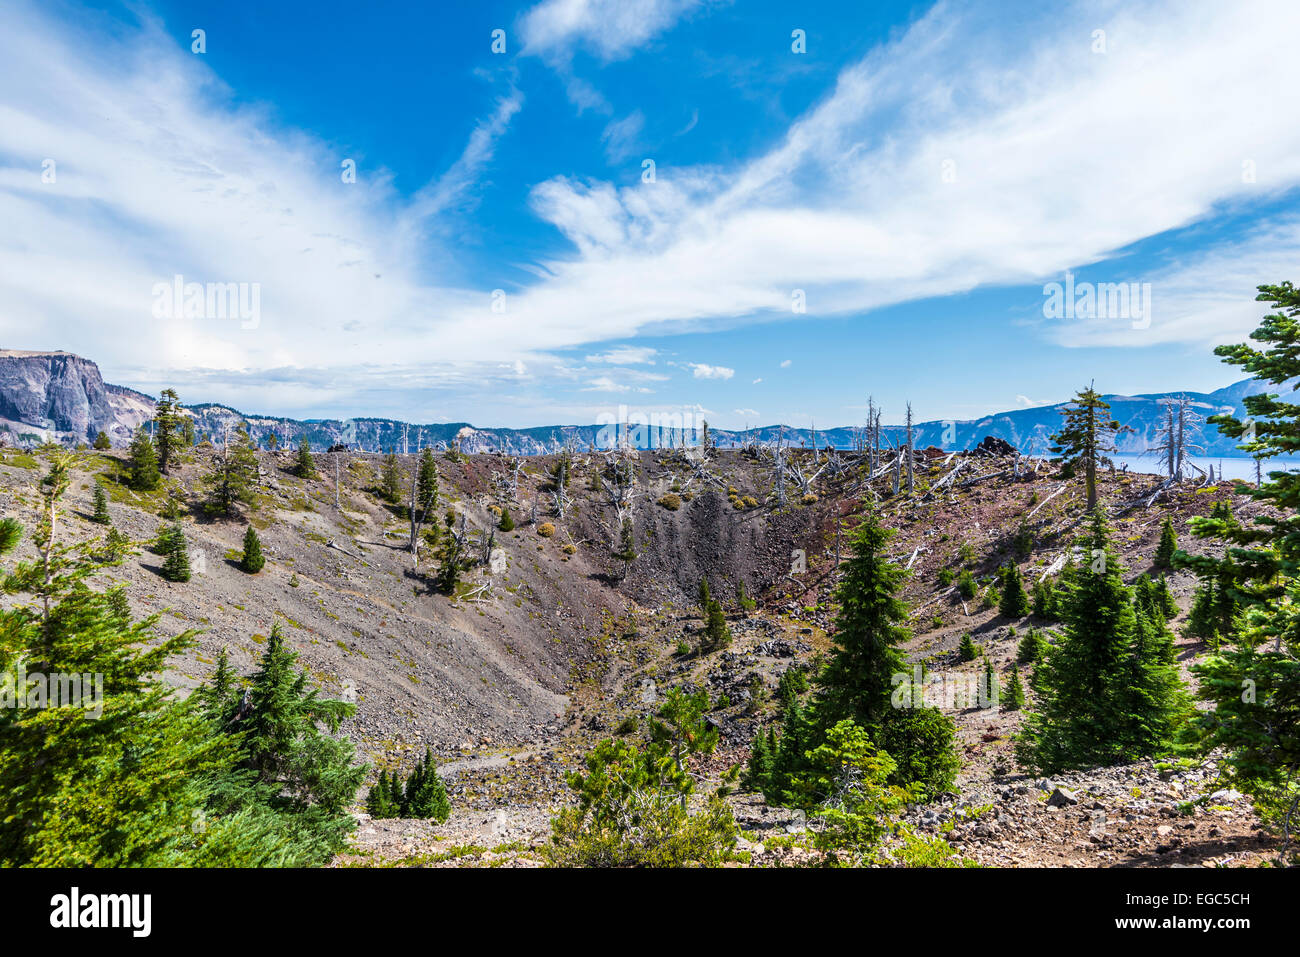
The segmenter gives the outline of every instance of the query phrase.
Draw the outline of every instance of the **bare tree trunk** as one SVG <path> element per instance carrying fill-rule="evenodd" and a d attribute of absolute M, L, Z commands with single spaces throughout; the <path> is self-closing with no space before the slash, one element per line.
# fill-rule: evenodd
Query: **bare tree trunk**
<path fill-rule="evenodd" d="M 910 400 L 906 407 L 907 438 L 906 455 L 907 485 L 907 490 L 910 496 L 914 491 L 914 451 L 913 420 Z"/>

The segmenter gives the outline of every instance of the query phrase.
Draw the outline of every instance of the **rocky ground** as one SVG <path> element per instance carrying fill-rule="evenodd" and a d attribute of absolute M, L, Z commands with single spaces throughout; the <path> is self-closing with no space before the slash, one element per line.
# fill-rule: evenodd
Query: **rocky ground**
<path fill-rule="evenodd" d="M 817 480 L 814 495 L 791 489 L 785 507 L 774 501 L 771 463 L 742 452 L 716 453 L 704 467 L 679 452 L 636 455 L 636 560 L 627 569 L 610 554 L 618 522 L 601 482 L 604 456 L 577 454 L 562 518 L 554 507 L 550 456 L 527 460 L 510 507 L 518 528 L 493 532 L 506 460 L 489 454 L 438 459 L 444 509 L 504 559 L 474 568 L 456 598 L 435 592 L 428 558 L 416 565 L 406 548 L 407 520 L 377 494 L 379 458 L 352 454 L 341 460 L 337 507 L 331 457 L 318 454 L 319 477 L 306 481 L 291 473 L 292 455 L 263 452 L 258 507 L 233 520 L 210 520 L 195 507 L 210 453 L 198 448 L 167 481 L 179 501 L 197 572 L 187 585 L 162 580 L 159 559 L 145 549 L 106 576 L 125 583 L 137 614 L 160 614 L 159 631 L 200 630 L 195 648 L 168 676 L 184 692 L 205 678 L 222 646 L 240 671 L 251 672 L 272 623 L 277 623 L 326 692 L 354 696 L 358 715 L 343 728 L 373 768 L 408 768 L 427 746 L 437 758 L 455 809 L 447 824 L 360 818 L 353 846 L 338 865 L 534 866 L 552 814 L 569 799 L 564 779 L 599 738 L 630 732 L 672 684 L 702 686 L 726 702 L 713 713 L 723 745 L 701 771 L 712 776 L 746 759 L 753 731 L 772 719 L 777 679 L 790 666 L 807 666 L 830 646 L 839 520 L 857 515 L 873 498 L 884 522 L 896 531 L 894 553 L 911 571 L 904 592 L 913 609 L 908 655 L 947 677 L 975 677 L 983 663 L 960 663 L 956 646 L 968 631 L 1006 681 L 1020 636 L 1038 621 L 1007 621 L 982 596 L 964 602 L 946 577 L 966 567 L 986 592 L 999 565 L 1016 560 L 1029 586 L 1069 546 L 1083 516 L 1080 487 L 995 454 L 966 464 L 958 482 L 930 491 L 958 462 L 939 455 L 924 461 L 913 496 L 889 496 L 886 481 L 867 485 L 857 470 Z M 1010 755 L 1019 713 L 954 708 L 963 751 L 960 795 L 907 813 L 921 832 L 946 838 L 961 858 L 988 865 L 1105 866 L 1248 865 L 1265 861 L 1277 840 L 1261 832 L 1249 803 L 1217 782 L 1213 767 L 1161 770 L 1149 763 L 1033 780 L 1018 776 Z M 1183 487 L 1147 505 L 1158 478 L 1116 472 L 1100 477 L 1128 581 L 1149 568 L 1164 515 L 1173 515 L 1183 548 L 1204 548 L 1186 533 L 1186 519 L 1227 498 L 1242 515 L 1256 507 L 1229 486 Z M 168 492 L 134 493 L 121 479 L 122 453 L 86 453 L 81 456 L 66 527 L 73 537 L 103 534 L 89 519 L 92 482 L 98 478 L 109 491 L 114 525 L 142 544 L 157 534 Z M 731 797 L 754 865 L 796 863 L 799 850 L 768 846 L 772 835 L 796 832 L 807 823 L 747 792 Z M 11 450 L 0 456 L 0 509 L 31 524 L 40 463 Z M 700 656 L 695 589 L 702 575 L 729 609 L 733 643 L 727 650 Z M 245 575 L 235 561 L 248 522 L 258 527 L 268 562 L 261 574 Z M 1186 572 L 1168 578 L 1184 610 L 1195 582 Z M 1017 556 L 1014 538 L 1024 518 L 1033 534 L 1028 556 Z M 1185 668 L 1206 649 L 1180 637 L 1179 656 Z M 735 599 L 741 587 L 759 603 L 748 612 Z M 812 472 L 811 452 L 794 455 L 794 467 Z"/>

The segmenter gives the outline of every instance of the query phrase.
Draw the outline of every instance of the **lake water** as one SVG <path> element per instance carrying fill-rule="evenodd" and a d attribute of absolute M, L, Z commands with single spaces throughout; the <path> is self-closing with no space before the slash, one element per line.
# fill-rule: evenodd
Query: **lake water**
<path fill-rule="evenodd" d="M 1248 457 L 1191 457 L 1190 461 L 1206 471 L 1212 464 L 1216 478 L 1238 479 L 1253 482 L 1255 478 L 1255 460 Z M 1159 455 L 1136 456 L 1132 455 L 1112 455 L 1118 468 L 1127 463 L 1130 472 L 1165 474 L 1165 460 Z M 1262 470 L 1266 479 L 1268 471 L 1300 471 L 1300 457 L 1290 456 L 1279 456 L 1262 463 Z M 1194 473 L 1198 482 L 1199 474 Z"/>

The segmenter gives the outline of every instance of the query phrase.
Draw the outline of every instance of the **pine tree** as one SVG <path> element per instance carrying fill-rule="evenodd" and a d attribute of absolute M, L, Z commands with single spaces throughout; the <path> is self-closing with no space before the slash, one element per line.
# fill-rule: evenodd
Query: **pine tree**
<path fill-rule="evenodd" d="M 1176 682 L 1159 695 L 1146 695 L 1146 673 L 1166 666 L 1152 661 L 1151 643 L 1134 608 L 1131 591 L 1121 581 L 1122 568 L 1112 548 L 1104 515 L 1100 509 L 1094 509 L 1087 544 L 1093 559 L 1071 575 L 1062 609 L 1065 632 L 1034 672 L 1034 688 L 1038 694 L 1037 709 L 1028 714 L 1015 751 L 1023 766 L 1045 773 L 1115 764 L 1151 756 L 1174 745 L 1169 732 L 1182 711 Z"/>
<path fill-rule="evenodd" d="M 1025 701 L 1025 695 L 1019 672 L 1018 666 L 1013 665 L 1011 676 L 1006 693 L 1003 697 L 1002 704 L 1008 710 L 1017 711 L 1023 708 Z"/>
<path fill-rule="evenodd" d="M 969 600 L 976 596 L 978 590 L 978 586 L 972 574 L 969 569 L 963 569 L 958 576 L 957 587 L 958 591 L 962 598 Z"/>
<path fill-rule="evenodd" d="M 1172 567 L 1172 560 L 1177 548 L 1177 537 L 1170 518 L 1166 516 L 1162 525 L 1160 540 L 1155 554 L 1154 563 L 1155 567 L 1165 569 Z"/>
<path fill-rule="evenodd" d="M 177 523 L 168 527 L 159 539 L 164 559 L 162 574 L 166 580 L 174 582 L 188 582 L 191 577 L 188 553 L 188 545 L 182 527 Z"/>
<path fill-rule="evenodd" d="M 709 604 L 705 618 L 705 626 L 700 650 L 705 653 L 729 647 L 732 637 L 726 619 L 724 610 L 719 602 L 710 598 Z"/>
<path fill-rule="evenodd" d="M 391 799 L 389 778 L 387 770 L 381 770 L 376 783 L 371 786 L 367 793 L 366 802 L 367 813 L 374 819 L 385 819 L 397 817 L 400 813 L 400 808 L 394 806 Z"/>
<path fill-rule="evenodd" d="M 631 565 L 637 557 L 633 522 L 630 517 L 624 517 L 621 524 L 618 550 L 615 553 L 615 557 L 623 562 L 623 576 L 625 577 L 630 570 Z"/>
<path fill-rule="evenodd" d="M 1061 410 L 1065 420 L 1060 431 L 1051 437 L 1055 443 L 1050 449 L 1052 454 L 1058 456 L 1065 470 L 1072 475 L 1082 467 L 1085 477 L 1088 510 L 1094 509 L 1097 503 L 1096 473 L 1098 468 L 1110 462 L 1107 453 L 1116 451 L 1113 440 L 1117 433 L 1131 430 L 1109 417 L 1110 407 L 1091 386 L 1078 392 L 1072 402 Z"/>
<path fill-rule="evenodd" d="M 131 548 L 131 541 L 115 527 L 111 526 L 105 539 L 105 549 L 102 559 L 105 564 L 116 565 L 128 554 Z"/>
<path fill-rule="evenodd" d="M 1017 649 L 1017 662 L 1025 664 L 1040 662 L 1050 646 L 1040 630 L 1031 627 L 1019 643 Z"/>
<path fill-rule="evenodd" d="M 514 521 L 510 514 L 508 507 L 503 507 L 498 527 L 502 532 L 509 532 L 514 530 L 516 526 Z"/>
<path fill-rule="evenodd" d="M 250 524 L 245 533 L 243 544 L 243 553 L 241 561 L 241 569 L 250 574 L 254 574 L 260 571 L 265 565 L 265 559 L 262 553 L 260 541 L 255 528 Z"/>
<path fill-rule="evenodd" d="M 318 476 L 309 440 L 304 436 L 299 443 L 294 469 L 297 476 L 306 480 L 312 480 Z"/>
<path fill-rule="evenodd" d="M 459 581 L 462 558 L 462 548 L 459 538 L 454 534 L 448 533 L 444 539 L 442 561 L 437 577 L 437 588 L 446 595 L 454 595 Z"/>
<path fill-rule="evenodd" d="M 1162 574 L 1155 584 L 1154 592 L 1157 605 L 1162 611 L 1165 619 L 1170 621 L 1177 616 L 1180 610 L 1167 581 L 1166 576 Z"/>
<path fill-rule="evenodd" d="M 650 738 L 672 762 L 675 775 L 684 780 L 688 779 L 686 764 L 690 756 L 696 754 L 709 755 L 716 749 L 720 738 L 717 728 L 709 723 L 706 716 L 711 707 L 708 692 L 702 689 L 689 694 L 677 686 L 669 690 L 657 714 L 649 719 Z M 689 793 L 687 789 L 681 789 L 680 800 L 683 811 L 687 809 Z"/>
<path fill-rule="evenodd" d="M 1300 535 L 1296 535 L 1300 476 L 1288 471 L 1270 471 L 1259 487 L 1249 490 L 1251 498 L 1277 510 L 1276 516 L 1255 518 L 1248 528 L 1236 520 L 1226 506 L 1189 522 L 1193 536 L 1226 543 L 1223 556 L 1177 554 L 1174 565 L 1194 569 L 1204 582 L 1191 616 L 1204 604 L 1202 617 L 1219 623 L 1228 646 L 1193 668 L 1201 680 L 1200 696 L 1215 706 L 1199 719 L 1211 745 L 1227 749 L 1235 786 L 1251 795 L 1258 810 L 1271 823 L 1294 822 L 1300 802 L 1295 783 L 1300 774 L 1300 642 L 1296 610 L 1300 605 Z M 1300 411 L 1294 403 L 1290 384 L 1300 372 L 1300 291 L 1289 282 L 1260 286 L 1257 298 L 1274 309 L 1251 335 L 1256 344 L 1220 345 L 1215 351 L 1225 363 L 1243 368 L 1259 382 L 1278 388 L 1245 397 L 1246 422 L 1224 413 L 1209 419 L 1223 435 L 1240 440 L 1241 451 L 1263 461 L 1300 448 Z"/>
<path fill-rule="evenodd" d="M 183 445 L 181 419 L 186 417 L 180 408 L 178 396 L 174 389 L 164 389 L 156 404 L 154 420 L 155 425 L 154 440 L 157 450 L 157 458 L 159 471 L 164 474 L 170 472 L 176 464 L 176 454 Z"/>
<path fill-rule="evenodd" d="M 104 487 L 99 483 L 95 481 L 93 493 L 93 508 L 92 521 L 99 524 L 106 525 L 111 524 L 111 516 L 108 509 L 108 501 Z"/>
<path fill-rule="evenodd" d="M 257 671 L 251 677 L 248 695 L 249 713 L 242 723 L 248 765 L 263 783 L 280 789 L 281 797 L 300 809 L 315 806 L 325 813 L 342 816 L 365 775 L 365 766 L 352 764 L 353 748 L 346 740 L 332 737 L 343 720 L 355 713 L 355 706 L 342 701 L 320 698 L 319 689 L 309 686 L 307 673 L 297 670 L 298 655 L 284 641 L 278 621 L 272 627 Z"/>
<path fill-rule="evenodd" d="M 401 501 L 403 488 L 403 478 L 397 455 L 391 451 L 384 456 L 381 473 L 381 491 L 383 498 L 391 504 L 397 504 Z"/>
<path fill-rule="evenodd" d="M 111 441 L 105 432 L 101 430 L 97 434 L 93 442 L 93 448 L 101 451 L 111 449 L 112 446 Z"/>
<path fill-rule="evenodd" d="M 258 463 L 254 446 L 246 431 L 238 430 L 226 443 L 222 451 L 215 455 L 211 466 L 204 480 L 209 491 L 208 510 L 216 514 L 232 515 L 240 503 L 249 506 L 255 506 L 258 480 Z"/>
<path fill-rule="evenodd" d="M 1030 607 L 1028 597 L 1024 589 L 1021 574 L 1018 566 L 1011 564 L 1004 569 L 1002 575 L 1002 585 L 999 606 L 1000 613 L 1007 617 L 1019 619 L 1024 617 L 1029 613 Z"/>
<path fill-rule="evenodd" d="M 1056 620 L 1059 616 L 1059 608 L 1057 591 L 1051 580 L 1043 579 L 1035 583 L 1033 590 L 1033 614 L 1037 617 L 1047 620 Z"/>
<path fill-rule="evenodd" d="M 707 610 L 712 600 L 708 583 L 706 577 L 701 577 L 697 592 L 700 611 L 702 617 L 707 616 Z"/>
<path fill-rule="evenodd" d="M 444 784 L 437 772 L 437 767 L 430 751 L 427 747 L 423 760 L 418 763 L 406 783 L 400 816 L 408 818 L 432 819 L 440 823 L 445 822 L 450 815 L 451 808 Z"/>
<path fill-rule="evenodd" d="M 972 635 L 968 632 L 963 634 L 959 644 L 958 655 L 960 661 L 967 662 L 974 661 L 979 654 L 980 650 L 973 640 Z"/>
<path fill-rule="evenodd" d="M 897 762 L 890 782 L 901 786 L 916 785 L 919 792 L 931 798 L 951 788 L 959 765 L 954 746 L 955 729 L 950 719 L 932 707 L 893 708 L 891 701 L 895 675 L 907 672 L 906 661 L 898 646 L 910 637 L 904 623 L 908 615 L 907 605 L 897 596 L 907 571 L 889 560 L 886 549 L 891 535 L 870 512 L 851 536 L 849 558 L 842 564 L 843 574 L 834 596 L 838 606 L 831 653 L 816 681 L 817 690 L 810 708 L 818 737 L 846 718 L 862 729 Z"/>
<path fill-rule="evenodd" d="M 984 692 L 986 700 L 990 707 L 997 707 L 1001 697 L 1001 685 L 991 660 L 986 656 L 984 660 Z"/>
<path fill-rule="evenodd" d="M 747 762 L 746 774 L 743 782 L 745 786 L 757 791 L 761 791 L 767 786 L 771 773 L 773 756 L 768 747 L 769 735 L 765 735 L 759 728 L 752 737 L 750 755 Z"/>
<path fill-rule="evenodd" d="M 151 491 L 157 488 L 161 480 L 157 458 L 152 440 L 142 426 L 136 431 L 129 449 L 130 485 L 138 491 Z"/>
<path fill-rule="evenodd" d="M 879 726 L 889 709 L 893 674 L 907 671 L 905 659 L 898 646 L 909 638 L 906 627 L 907 605 L 897 596 L 907 572 L 887 558 L 886 547 L 893 534 L 882 527 L 874 514 L 868 514 L 860 523 L 850 539 L 850 555 L 842 564 L 842 577 L 835 596 L 839 606 L 834 626 L 834 645 L 825 669 L 818 677 L 817 709 L 829 726 L 845 718 L 852 718 L 859 727 L 870 729 Z"/>
<path fill-rule="evenodd" d="M 169 659 L 194 645 L 194 631 L 167 638 L 155 632 L 156 616 L 137 623 L 121 617 L 119 601 L 90 587 L 93 577 L 103 568 L 89 541 L 70 546 L 59 541 L 60 501 L 67 488 L 72 458 L 57 452 L 40 487 L 42 504 L 34 542 L 38 560 L 14 566 L 6 577 L 6 591 L 35 599 L 0 611 L 0 669 L 7 677 L 0 698 L 13 693 L 15 672 L 22 662 L 30 672 L 36 662 L 44 675 L 97 675 L 95 684 L 46 696 L 43 684 L 37 707 L 0 707 L 0 866 L 100 867 L 171 866 L 200 862 L 214 841 L 229 841 L 234 835 L 220 823 L 200 834 L 192 826 L 205 801 L 199 783 L 232 766 L 234 749 L 209 737 L 195 704 L 177 700 L 159 675 Z M 0 520 L 0 554 L 11 552 L 21 536 L 21 526 L 15 519 Z"/>

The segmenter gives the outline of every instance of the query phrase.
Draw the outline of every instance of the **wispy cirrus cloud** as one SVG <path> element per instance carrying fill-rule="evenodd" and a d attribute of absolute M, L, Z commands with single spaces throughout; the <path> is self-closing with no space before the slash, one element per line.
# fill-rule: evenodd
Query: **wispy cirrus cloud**
<path fill-rule="evenodd" d="M 522 87 L 509 87 L 468 130 L 460 159 L 415 195 L 401 196 L 387 171 L 245 104 L 153 22 L 102 37 L 61 28 L 34 5 L 22 5 L 0 38 L 0 332 L 11 346 L 77 348 L 141 385 L 185 369 L 220 401 L 290 410 L 387 385 L 511 388 L 524 376 L 647 389 L 653 384 L 560 365 L 550 353 L 655 331 L 717 328 L 791 316 L 791 292 L 806 293 L 807 321 L 998 284 L 1041 282 L 1109 258 L 1132 243 L 1280 194 L 1300 184 L 1300 126 L 1278 120 L 1300 113 L 1300 57 L 1261 56 L 1261 31 L 1284 37 L 1300 31 L 1300 7 L 1288 0 L 1148 0 L 1123 6 L 1089 1 L 1045 13 L 1025 2 L 1014 15 L 962 3 L 943 4 L 842 71 L 833 89 L 759 154 L 723 165 L 662 167 L 655 182 L 626 187 L 564 171 L 541 170 L 526 201 L 537 222 L 572 244 L 569 253 L 529 264 L 539 278 L 494 311 L 489 291 L 452 284 L 457 251 L 438 239 L 437 217 L 473 201 L 476 182 L 504 147 L 523 102 Z M 1154 336 L 1185 342 L 1258 317 L 1252 285 L 1293 262 L 1300 249 L 1284 224 L 1271 224 L 1257 244 L 1212 251 L 1156 278 Z M 550 57 L 581 49 L 612 62 L 653 41 L 702 4 L 549 0 L 524 16 L 525 49 Z M 255 333 L 204 321 L 158 321 L 151 316 L 151 289 L 179 272 L 195 280 L 260 282 L 263 318 Z M 1119 329 L 1045 329 L 1064 344 L 1150 344 Z M 357 183 L 340 182 L 340 161 L 357 160 Z M 1106 30 L 1108 52 L 1093 53 L 1091 34 Z M 42 182 L 43 160 L 57 161 L 57 181 Z M 1258 172 L 1252 183 L 1241 176 L 1244 159 Z"/>
<path fill-rule="evenodd" d="M 1015 17 L 962 3 L 940 4 L 893 42 L 880 46 L 841 73 L 835 88 L 769 151 L 733 169 L 685 168 L 630 187 L 563 176 L 544 181 L 533 191 L 533 208 L 573 243 L 574 257 L 546 263 L 550 276 L 517 298 L 518 313 L 536 333 L 598 327 L 608 336 L 629 336 L 648 326 L 677 332 L 716 322 L 737 323 L 790 316 L 792 292 L 804 291 L 808 318 L 866 312 L 884 305 L 968 291 L 981 286 L 1040 282 L 1068 268 L 1101 261 L 1144 238 L 1214 217 L 1226 207 L 1262 200 L 1300 184 L 1300 127 L 1275 121 L 1300 110 L 1300 58 L 1258 56 L 1259 24 L 1287 34 L 1300 28 L 1300 8 L 1286 0 L 1250 0 L 1230 8 L 1208 0 L 1151 0 L 1123 6 L 1083 2 L 1050 14 L 1024 3 Z M 1093 31 L 1105 30 L 1107 50 L 1095 53 Z M 1259 175 L 1251 182 L 1241 175 L 1246 158 Z"/>
<path fill-rule="evenodd" d="M 525 53 L 568 60 L 577 49 L 584 49 L 606 61 L 621 59 L 673 26 L 683 17 L 701 6 L 703 0 L 545 0 L 523 14 L 521 24 Z"/>

